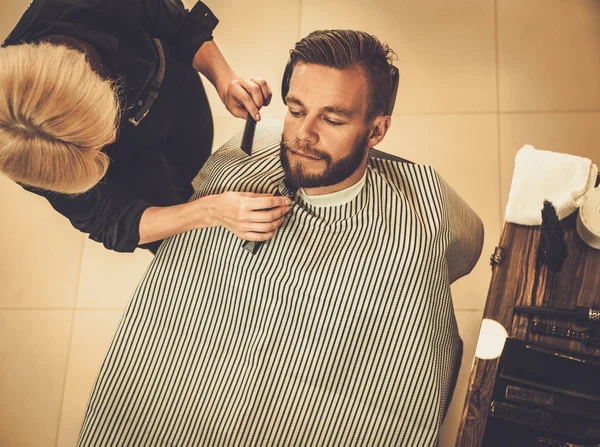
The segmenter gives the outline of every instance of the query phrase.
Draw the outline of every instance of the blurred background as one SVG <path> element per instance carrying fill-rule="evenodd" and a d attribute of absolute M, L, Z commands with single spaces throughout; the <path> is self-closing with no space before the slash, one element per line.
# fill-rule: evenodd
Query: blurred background
<path fill-rule="evenodd" d="M 600 0 L 319 0 L 205 0 L 221 22 L 213 36 L 238 75 L 265 77 L 273 91 L 273 103 L 262 111 L 263 117 L 282 120 L 286 110 L 280 98 L 281 78 L 290 48 L 303 36 L 318 28 L 353 28 L 374 34 L 396 51 L 401 78 L 391 129 L 379 149 L 421 163 L 433 165 L 475 210 L 484 221 L 486 236 L 482 257 L 471 275 L 453 284 L 453 294 L 460 331 L 465 344 L 461 374 L 440 439 L 440 447 L 454 446 L 491 273 L 489 258 L 499 238 L 517 149 L 528 143 L 537 148 L 586 156 L 600 163 Z M 131 254 L 111 253 L 71 227 L 67 219 L 56 213 L 44 199 L 27 192 L 0 175 L 0 447 L 74 446 L 93 382 L 127 302 L 153 256 L 141 249 Z M 243 128 L 244 122 L 230 116 L 205 78 L 215 122 L 214 150 Z M 28 5 L 30 0 L 1 0 L 0 38 L 6 37 Z"/>

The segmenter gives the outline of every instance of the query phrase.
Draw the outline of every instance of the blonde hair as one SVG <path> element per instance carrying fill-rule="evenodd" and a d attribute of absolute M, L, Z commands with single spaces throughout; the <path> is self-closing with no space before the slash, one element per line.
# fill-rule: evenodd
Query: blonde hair
<path fill-rule="evenodd" d="M 83 53 L 61 45 L 42 43 L 10 46 L 0 50 L 0 170 L 14 181 L 42 189 L 68 194 L 82 193 L 93 187 L 106 173 L 109 163 L 109 156 L 99 151 L 102 147 L 115 141 L 119 114 L 119 103 L 114 83 L 103 79 L 94 72 Z"/>

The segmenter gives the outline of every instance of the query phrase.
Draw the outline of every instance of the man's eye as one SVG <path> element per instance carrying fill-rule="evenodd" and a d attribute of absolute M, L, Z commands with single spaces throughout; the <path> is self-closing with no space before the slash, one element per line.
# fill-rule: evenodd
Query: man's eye
<path fill-rule="evenodd" d="M 345 124 L 344 123 L 333 121 L 329 119 L 325 118 L 324 117 L 324 121 L 328 124 L 334 126 L 339 126 L 343 124 Z"/>
<path fill-rule="evenodd" d="M 295 111 L 289 110 L 290 114 L 295 117 L 298 117 L 302 115 L 302 112 Z"/>

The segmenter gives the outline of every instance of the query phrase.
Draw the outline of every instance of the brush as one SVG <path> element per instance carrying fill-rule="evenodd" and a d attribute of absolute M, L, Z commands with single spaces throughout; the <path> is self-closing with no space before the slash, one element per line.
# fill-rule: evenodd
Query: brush
<path fill-rule="evenodd" d="M 538 255 L 543 263 L 547 265 L 552 271 L 559 272 L 562 268 L 564 262 L 568 255 L 567 248 L 564 239 L 564 232 L 553 204 L 545 199 L 541 213 L 542 218 L 540 242 Z"/>

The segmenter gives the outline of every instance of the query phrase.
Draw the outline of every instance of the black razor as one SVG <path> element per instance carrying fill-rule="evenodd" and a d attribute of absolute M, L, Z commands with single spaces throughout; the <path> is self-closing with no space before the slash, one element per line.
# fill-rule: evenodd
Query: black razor
<path fill-rule="evenodd" d="M 253 141 L 254 139 L 256 126 L 257 122 L 252 118 L 250 114 L 248 114 L 245 125 L 241 144 L 241 148 L 248 156 L 252 155 Z"/>

